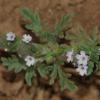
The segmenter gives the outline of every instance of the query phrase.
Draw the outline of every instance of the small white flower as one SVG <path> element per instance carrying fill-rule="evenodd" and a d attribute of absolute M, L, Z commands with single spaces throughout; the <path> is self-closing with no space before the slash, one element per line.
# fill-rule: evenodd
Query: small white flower
<path fill-rule="evenodd" d="M 85 66 L 80 66 L 82 65 L 78 66 L 79 67 L 75 70 L 82 76 L 87 75 L 87 68 L 89 67 Z"/>
<path fill-rule="evenodd" d="M 79 55 L 78 53 L 76 56 L 78 66 L 79 65 L 87 65 L 89 59 L 88 55 L 85 55 L 87 54 L 83 51 L 81 51 Z"/>
<path fill-rule="evenodd" d="M 31 66 L 35 64 L 36 62 L 35 58 L 31 56 L 28 55 L 25 59 L 26 65 L 30 67 Z"/>
<path fill-rule="evenodd" d="M 97 49 L 100 50 L 100 48 Z"/>
<path fill-rule="evenodd" d="M 9 50 L 6 48 L 3 50 L 6 52 Z"/>
<path fill-rule="evenodd" d="M 16 36 L 15 33 L 11 32 L 8 32 L 6 35 L 6 39 L 9 41 L 14 41 Z"/>
<path fill-rule="evenodd" d="M 24 34 L 22 40 L 23 42 L 28 43 L 32 40 L 32 38 L 29 34 L 27 35 L 28 34 Z"/>
<path fill-rule="evenodd" d="M 74 54 L 73 49 L 72 51 L 68 51 L 66 55 L 67 59 L 68 64 L 69 62 L 73 62 L 73 52 Z"/>

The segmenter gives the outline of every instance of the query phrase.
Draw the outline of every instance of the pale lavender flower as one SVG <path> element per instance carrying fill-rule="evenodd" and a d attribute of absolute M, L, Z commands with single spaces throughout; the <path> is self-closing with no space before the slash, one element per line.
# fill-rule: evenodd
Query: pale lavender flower
<path fill-rule="evenodd" d="M 31 66 L 35 64 L 36 62 L 35 58 L 31 56 L 28 55 L 25 59 L 26 65 L 30 67 Z"/>
<path fill-rule="evenodd" d="M 78 66 L 79 67 L 75 70 L 82 76 L 87 75 L 87 72 L 88 66 L 85 66 L 82 65 Z"/>
<path fill-rule="evenodd" d="M 6 39 L 9 41 L 14 41 L 16 37 L 15 33 L 12 32 L 8 32 L 6 35 Z"/>
<path fill-rule="evenodd" d="M 69 51 L 68 51 L 66 55 L 67 59 L 68 64 L 69 62 L 73 62 L 73 54 L 74 54 L 73 50 Z"/>
<path fill-rule="evenodd" d="M 28 43 L 32 40 L 32 38 L 29 34 L 27 35 L 28 34 L 24 34 L 22 40 L 23 42 Z"/>
<path fill-rule="evenodd" d="M 76 56 L 78 66 L 79 65 L 87 65 L 89 58 L 88 54 L 87 56 L 85 52 L 86 51 L 81 51 L 79 55 L 78 53 Z"/>

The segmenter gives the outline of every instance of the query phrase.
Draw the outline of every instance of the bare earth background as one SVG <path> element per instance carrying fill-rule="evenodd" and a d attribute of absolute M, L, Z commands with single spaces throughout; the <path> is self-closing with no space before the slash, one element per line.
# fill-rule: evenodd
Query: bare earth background
<path fill-rule="evenodd" d="M 6 32 L 12 31 L 20 35 L 21 34 L 25 31 L 21 28 L 20 22 L 21 24 L 21 17 L 19 12 L 19 8 L 24 7 L 28 7 L 39 12 L 42 20 L 45 22 L 48 21 L 51 27 L 53 25 L 55 21 L 59 20 L 60 17 L 65 14 L 69 12 L 73 12 L 77 14 L 76 15 L 73 19 L 73 24 L 80 24 L 84 26 L 87 30 L 89 30 L 95 26 L 98 25 L 100 29 L 100 0 L 0 0 L 0 34 Z M 31 89 L 25 85 L 23 80 L 19 78 L 20 76 L 21 75 L 16 75 L 18 76 L 14 79 L 13 79 L 9 77 L 14 76 L 14 73 L 8 73 L 4 68 L 0 67 L 0 100 L 100 100 L 100 79 L 98 80 L 92 80 L 91 85 L 92 86 L 88 86 L 80 85 L 78 90 L 75 92 L 73 92 L 65 91 L 61 93 L 56 90 L 58 89 L 56 89 L 53 91 L 46 87 L 32 86 L 32 88 Z M 6 74 L 3 76 L 2 72 Z"/>

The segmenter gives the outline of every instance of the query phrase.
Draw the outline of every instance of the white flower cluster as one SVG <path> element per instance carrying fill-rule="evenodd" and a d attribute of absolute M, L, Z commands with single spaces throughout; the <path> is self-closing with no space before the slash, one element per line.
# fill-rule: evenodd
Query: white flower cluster
<path fill-rule="evenodd" d="M 89 57 L 90 56 L 86 55 L 85 51 L 80 51 L 80 53 L 79 54 L 75 54 L 73 50 L 69 51 L 68 51 L 66 55 L 68 64 L 70 62 L 76 65 L 77 67 L 76 71 L 82 76 L 87 75 L 87 71 L 88 67 L 87 64 L 88 66 Z"/>
<path fill-rule="evenodd" d="M 29 56 L 26 56 L 24 60 L 25 60 L 27 66 L 30 67 L 36 63 L 36 61 L 34 57 L 27 55 Z M 16 37 L 15 33 L 11 32 L 8 32 L 6 35 L 6 40 L 9 41 L 14 41 Z M 22 41 L 26 43 L 29 43 L 32 39 L 32 37 L 28 34 L 24 34 L 22 37 Z"/>
<path fill-rule="evenodd" d="M 14 41 L 16 37 L 15 33 L 11 32 L 8 32 L 6 35 L 6 39 L 9 41 Z M 28 43 L 32 40 L 32 37 L 28 34 L 24 34 L 22 40 L 23 42 Z"/>

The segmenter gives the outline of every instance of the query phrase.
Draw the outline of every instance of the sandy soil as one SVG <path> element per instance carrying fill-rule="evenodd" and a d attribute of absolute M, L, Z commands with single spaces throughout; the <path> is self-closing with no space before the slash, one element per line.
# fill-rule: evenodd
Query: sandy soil
<path fill-rule="evenodd" d="M 73 19 L 73 25 L 80 24 L 84 26 L 87 30 L 89 30 L 93 27 L 97 25 L 100 27 L 100 0 L 0 0 L 0 34 L 6 32 L 12 31 L 18 33 L 16 34 L 21 34 L 25 31 L 21 28 L 20 22 L 21 24 L 21 17 L 19 12 L 19 8 L 24 7 L 28 7 L 39 12 L 42 20 L 45 22 L 46 21 L 48 21 L 51 26 L 53 25 L 55 21 L 59 20 L 59 18 L 63 15 L 67 13 L 72 12 L 76 13 L 76 15 Z M 57 90 L 54 91 L 56 92 L 49 91 L 49 89 L 42 87 L 37 87 L 37 88 L 33 86 L 31 89 L 26 86 L 25 85 L 23 80 L 18 80 L 14 82 L 9 82 L 9 77 L 10 77 L 7 73 L 7 80 L 3 79 L 1 73 L 6 71 L 1 66 L 0 69 L 0 100 L 99 100 L 100 98 L 100 89 L 98 88 L 94 85 L 87 87 L 80 86 L 79 90 L 75 92 L 70 92 L 66 91 L 62 93 L 57 92 Z M 100 81 L 99 79 L 96 83 L 100 86 Z M 20 74 L 19 76 L 16 77 L 20 77 Z M 12 75 L 14 74 L 9 74 Z"/>
<path fill-rule="evenodd" d="M 0 0 L 0 33 L 11 31 L 13 31 L 19 34 L 23 31 L 21 27 L 20 26 L 20 19 L 19 8 L 24 7 L 22 6 L 28 7 L 34 10 L 36 10 L 40 13 L 42 21 L 49 21 L 49 22 L 52 26 L 53 21 L 58 19 L 63 15 L 69 12 L 73 12 L 77 14 L 76 15 L 73 20 L 74 20 L 74 22 L 73 24 L 77 22 L 78 23 L 84 26 L 85 28 L 90 29 L 94 26 L 96 25 L 100 26 L 100 0 Z"/>

